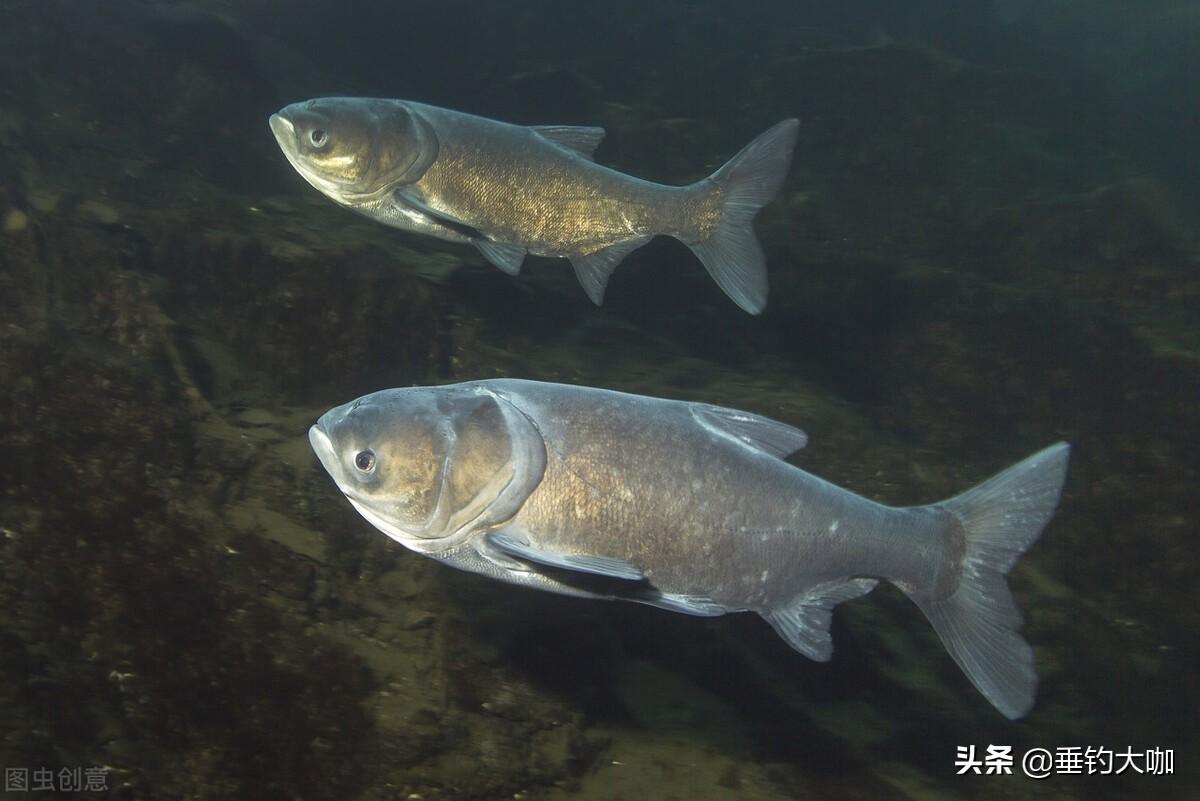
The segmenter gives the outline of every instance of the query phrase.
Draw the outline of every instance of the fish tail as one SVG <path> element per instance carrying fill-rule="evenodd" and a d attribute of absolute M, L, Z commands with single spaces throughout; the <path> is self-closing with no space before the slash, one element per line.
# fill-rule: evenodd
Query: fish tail
<path fill-rule="evenodd" d="M 951 535 L 961 535 L 956 582 L 952 574 L 938 582 L 938 588 L 914 588 L 909 594 L 930 621 L 947 650 L 977 689 L 1010 720 L 1024 716 L 1032 706 L 1037 682 L 1032 649 L 1019 632 L 1023 619 L 1005 578 L 1021 555 L 1035 542 L 1057 508 L 1067 468 L 1069 445 L 1062 441 L 1031 456 L 965 492 L 935 506 L 952 513 L 958 524 L 951 527 Z"/>
<path fill-rule="evenodd" d="M 747 145 L 707 180 L 720 188 L 722 204 L 721 216 L 715 231 L 704 241 L 687 243 L 720 287 L 739 307 L 752 314 L 759 314 L 766 305 L 768 289 L 764 257 L 751 223 L 759 210 L 774 198 L 788 172 L 799 124 L 797 119 L 789 119 L 776 124 Z"/>

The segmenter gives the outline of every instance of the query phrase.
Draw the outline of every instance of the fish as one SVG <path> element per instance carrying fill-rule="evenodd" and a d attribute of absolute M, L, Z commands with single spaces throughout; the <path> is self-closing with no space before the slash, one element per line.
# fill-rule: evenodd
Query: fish
<path fill-rule="evenodd" d="M 588 297 L 600 306 L 613 270 L 630 253 L 660 233 L 675 237 L 691 248 L 723 291 L 740 307 L 751 314 L 762 313 L 767 301 L 768 281 L 763 252 L 751 225 L 757 212 L 777 194 L 790 166 L 799 123 L 787 118 L 764 132 L 713 174 L 687 186 L 669 186 L 640 179 L 595 163 L 593 153 L 605 135 L 604 128 L 560 125 L 522 126 L 411 101 L 379 98 L 327 97 L 290 104 L 268 118 L 270 127 L 287 160 L 307 182 L 336 203 L 386 225 L 476 247 L 489 262 L 510 275 L 518 275 L 527 254 L 568 259 Z"/>
<path fill-rule="evenodd" d="M 821 479 L 784 460 L 808 441 L 799 428 L 753 413 L 697 402 L 656 398 L 596 388 L 514 379 L 493 380 L 377 391 L 325 412 L 308 431 L 312 450 L 347 500 L 373 526 L 403 546 L 451 566 L 515 584 L 575 596 L 637 602 L 705 618 L 737 612 L 757 612 L 793 649 L 818 662 L 832 659 L 831 614 L 836 605 L 869 593 L 881 579 L 893 583 L 920 608 L 955 662 L 985 698 L 1010 720 L 1024 716 L 1033 706 L 1037 679 L 1032 648 L 1021 635 L 1022 617 L 1005 577 L 1050 521 L 1059 503 L 1070 451 L 1067 442 L 1053 444 L 964 492 L 939 503 L 902 507 L 883 505 Z"/>

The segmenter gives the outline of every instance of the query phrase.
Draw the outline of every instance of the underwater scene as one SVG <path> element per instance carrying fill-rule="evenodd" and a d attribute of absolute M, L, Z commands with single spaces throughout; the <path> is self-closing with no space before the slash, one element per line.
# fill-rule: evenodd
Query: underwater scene
<path fill-rule="evenodd" d="M 1200 4 L 1193 0 L 911 0 L 604 0 L 600 1 L 0 0 L 0 761 L 4 798 L 480 801 L 1200 799 L 1200 156 Z"/>

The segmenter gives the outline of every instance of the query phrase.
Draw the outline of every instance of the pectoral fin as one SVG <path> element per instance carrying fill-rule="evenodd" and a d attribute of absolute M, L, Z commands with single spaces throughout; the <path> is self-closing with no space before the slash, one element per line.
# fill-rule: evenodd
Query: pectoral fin
<path fill-rule="evenodd" d="M 496 546 L 489 537 L 485 536 L 476 541 L 475 552 L 482 558 L 505 571 L 517 573 L 528 573 L 532 571 L 528 563 L 515 558 L 506 551 Z"/>
<path fill-rule="evenodd" d="M 631 581 L 641 581 L 644 577 L 643 572 L 626 560 L 610 557 L 572 554 L 562 554 L 535 548 L 511 535 L 495 531 L 488 533 L 485 537 L 489 545 L 510 556 L 554 567 Z"/>
<path fill-rule="evenodd" d="M 470 241 L 489 262 L 507 274 L 515 276 L 519 273 L 527 252 L 523 246 L 496 242 L 488 239 L 483 233 L 469 224 L 448 214 L 430 208 L 425 202 L 422 194 L 413 187 L 396 190 L 393 194 L 393 202 L 400 208 L 405 209 L 406 216 L 414 219 L 418 215 L 455 232 L 452 241 Z"/>
<path fill-rule="evenodd" d="M 416 229 L 423 233 L 429 233 L 453 241 L 467 241 L 474 242 L 484 238 L 483 234 L 472 225 L 449 214 L 432 208 L 426 203 L 423 194 L 413 186 L 393 190 L 390 198 L 391 212 L 413 221 L 428 220 L 430 225 L 449 232 L 449 237 L 440 230 L 428 230 Z M 410 227 L 403 225 L 397 227 Z"/>

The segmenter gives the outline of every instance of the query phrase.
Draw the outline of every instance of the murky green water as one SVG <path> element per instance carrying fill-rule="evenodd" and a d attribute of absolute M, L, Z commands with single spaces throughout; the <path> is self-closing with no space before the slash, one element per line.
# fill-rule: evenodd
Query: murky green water
<path fill-rule="evenodd" d="M 406 799 L 1194 798 L 1197 793 L 1197 445 L 1200 441 L 1200 180 L 1199 15 L 1194 2 L 934 3 L 598 3 L 168 2 L 0 2 L 0 708 L 0 758 L 7 797 Z M 320 412 L 375 389 L 504 376 L 576 383 L 732 406 L 804 427 L 811 441 L 792 463 L 870 497 L 898 505 L 943 499 L 1058 438 L 1074 445 L 1061 511 L 1011 576 L 1042 677 L 1037 704 L 1026 720 L 1006 722 L 963 678 L 918 610 L 893 588 L 838 607 L 831 663 L 804 660 L 753 615 L 703 619 L 525 591 L 444 567 L 398 547 L 356 515 L 314 460 L 304 434 Z M 605 126 L 599 162 L 666 184 L 700 179 L 777 119 L 801 119 L 794 164 L 780 197 L 758 217 L 772 285 L 767 313 L 751 318 L 727 301 L 685 246 L 660 238 L 618 267 L 602 308 L 592 307 L 565 262 L 533 258 L 515 280 L 486 264 L 474 249 L 392 231 L 339 209 L 303 182 L 278 151 L 265 119 L 287 102 L 331 94 L 403 97 L 517 122 Z M 958 775 L 970 746 L 981 763 L 995 745 L 1011 746 L 1013 775 Z M 1039 748 L 1052 759 L 1046 779 L 1022 759 Z"/>

